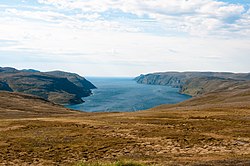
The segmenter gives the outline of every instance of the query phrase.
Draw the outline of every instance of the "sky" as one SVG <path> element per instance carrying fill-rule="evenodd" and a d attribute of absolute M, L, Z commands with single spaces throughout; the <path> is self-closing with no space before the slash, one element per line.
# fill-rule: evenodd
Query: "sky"
<path fill-rule="evenodd" d="M 169 71 L 216 71 L 239 72 L 250 72 L 250 0 L 244 0 L 59 0 L 0 0 L 0 67 L 8 66 L 20 69 L 31 68 L 43 71 L 58 70 L 73 72 L 85 76 L 127 76 L 132 77 L 147 73 Z"/>

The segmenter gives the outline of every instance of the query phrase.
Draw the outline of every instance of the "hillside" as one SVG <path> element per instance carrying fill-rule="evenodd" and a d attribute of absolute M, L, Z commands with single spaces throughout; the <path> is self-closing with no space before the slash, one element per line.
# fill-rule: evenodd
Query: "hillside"
<path fill-rule="evenodd" d="M 90 82 L 83 77 L 79 76 L 78 74 L 65 72 L 61 71 L 52 71 L 50 72 L 45 72 L 45 74 L 51 75 L 57 77 L 67 78 L 69 81 L 73 83 L 79 87 L 80 87 L 86 90 L 87 92 L 90 89 L 95 89 L 96 87 Z"/>
<path fill-rule="evenodd" d="M 139 83 L 146 84 L 159 85 L 170 86 L 174 87 L 179 88 L 181 93 L 187 94 L 192 96 L 196 96 L 210 92 L 217 91 L 221 91 L 234 87 L 250 84 L 250 73 L 234 73 L 212 72 L 166 72 L 164 73 L 154 73 L 140 76 L 135 78 L 135 80 Z"/>
<path fill-rule="evenodd" d="M 91 94 L 91 89 L 97 88 L 94 85 L 84 78 L 76 74 L 72 73 L 68 73 L 59 71 L 51 72 L 45 72 L 45 73 L 37 71 L 32 70 L 17 70 L 13 68 L 0 68 L 0 90 L 18 92 L 35 95 L 47 100 L 60 104 L 76 104 L 81 103 L 84 101 L 80 98 L 88 96 Z"/>
<path fill-rule="evenodd" d="M 250 85 L 250 81 L 246 81 L 240 80 L 229 79 L 214 77 L 194 77 L 196 78 L 191 78 L 186 80 L 184 84 L 181 86 L 180 91 L 181 93 L 188 94 L 192 96 L 196 96 L 212 92 L 222 92 L 229 91 L 234 89 L 238 89 L 243 88 L 241 89 L 248 88 Z"/>
<path fill-rule="evenodd" d="M 199 165 L 212 166 L 237 165 L 250 165 L 250 89 L 248 83 L 238 84 L 225 88 L 194 97 L 181 103 L 172 105 L 163 105 L 146 111 L 114 113 L 88 113 L 72 111 L 59 106 L 38 97 L 10 92 L 1 92 L 0 95 L 0 165 L 75 165 L 86 162 L 88 163 L 95 162 L 104 163 L 118 161 L 131 161 L 148 165 L 152 164 L 161 166 L 170 165 L 186 165 L 195 166 Z"/>
<path fill-rule="evenodd" d="M 39 118 L 43 117 L 47 117 L 59 115 L 65 115 L 74 114 L 78 113 L 78 112 L 67 109 L 59 105 L 55 104 L 36 96 L 23 94 L 22 93 L 8 92 L 0 92 L 0 119 L 30 118 L 39 117 Z"/>

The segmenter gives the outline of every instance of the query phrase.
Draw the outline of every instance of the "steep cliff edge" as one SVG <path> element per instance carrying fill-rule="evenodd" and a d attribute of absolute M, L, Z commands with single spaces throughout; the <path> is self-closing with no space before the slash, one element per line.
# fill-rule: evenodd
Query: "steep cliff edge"
<path fill-rule="evenodd" d="M 180 93 L 187 94 L 192 96 L 196 96 L 210 92 L 217 91 L 221 91 L 232 88 L 236 87 L 243 84 L 249 84 L 250 77 L 250 73 L 237 73 L 217 72 L 167 72 L 163 73 L 155 73 L 144 75 L 139 75 L 141 76 L 135 78 L 135 80 L 139 83 L 145 84 L 160 85 L 170 86 L 175 87 L 180 89 Z"/>
<path fill-rule="evenodd" d="M 84 78 L 76 74 L 72 73 L 68 73 L 59 71 L 53 72 L 45 72 L 45 73 L 37 71 L 38 72 L 33 72 L 21 70 L 20 71 L 13 68 L 0 68 L 0 90 L 9 91 L 20 92 L 22 93 L 35 95 L 47 100 L 60 104 L 76 104 L 84 102 L 81 98 L 91 95 L 91 89 L 97 88 L 91 83 Z"/>

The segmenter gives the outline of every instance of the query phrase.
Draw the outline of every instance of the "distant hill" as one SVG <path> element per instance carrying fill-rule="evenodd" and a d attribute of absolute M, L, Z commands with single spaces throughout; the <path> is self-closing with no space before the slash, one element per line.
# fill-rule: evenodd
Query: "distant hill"
<path fill-rule="evenodd" d="M 23 69 L 20 71 L 27 72 L 40 72 L 40 71 L 32 69 Z"/>
<path fill-rule="evenodd" d="M 141 76 L 135 78 L 135 80 L 139 83 L 145 84 L 162 85 L 170 86 L 174 87 L 179 88 L 181 93 L 187 94 L 193 96 L 195 96 L 210 92 L 217 91 L 234 87 L 245 84 L 247 85 L 250 84 L 250 73 L 238 73 L 218 72 L 166 72 L 162 73 L 155 73 L 143 75 L 139 75 Z"/>
<path fill-rule="evenodd" d="M 47 100 L 60 104 L 76 104 L 84 102 L 81 98 L 91 95 L 91 89 L 97 88 L 93 84 L 84 78 L 76 74 L 58 71 L 52 72 L 41 72 L 34 70 L 19 70 L 12 68 L 0 68 L 0 90 L 18 92 L 35 95 Z"/>
<path fill-rule="evenodd" d="M 57 77 L 66 78 L 73 83 L 79 87 L 80 87 L 86 90 L 90 89 L 94 89 L 96 88 L 91 82 L 87 80 L 83 77 L 79 76 L 78 74 L 66 72 L 60 71 L 53 71 L 49 72 L 45 72 L 45 74 L 51 75 Z"/>
<path fill-rule="evenodd" d="M 0 67 L 0 72 L 3 73 L 15 73 L 20 71 L 16 69 L 15 68 L 7 67 L 2 67 L 4 68 Z"/>

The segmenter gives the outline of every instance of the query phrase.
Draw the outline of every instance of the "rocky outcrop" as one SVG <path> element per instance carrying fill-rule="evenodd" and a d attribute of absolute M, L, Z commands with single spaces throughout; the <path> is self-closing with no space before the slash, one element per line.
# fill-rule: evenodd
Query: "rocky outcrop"
<path fill-rule="evenodd" d="M 95 86 L 84 78 L 76 74 L 72 73 L 68 73 L 59 71 L 53 72 L 48 72 L 44 73 L 39 71 L 33 72 L 21 70 L 21 71 L 11 68 L 0 68 L 0 90 L 19 92 L 29 94 L 35 95 L 47 100 L 60 104 L 78 104 L 83 102 L 82 97 L 86 97 L 91 95 L 91 89 L 96 88 Z"/>
<path fill-rule="evenodd" d="M 141 76 L 135 78 L 135 80 L 139 83 L 146 84 L 159 85 L 163 85 L 167 86 L 176 87 L 180 89 L 180 93 L 187 94 L 193 96 L 197 96 L 205 93 L 222 90 L 234 87 L 242 84 L 249 83 L 250 77 L 250 73 L 238 73 L 216 72 L 166 72 L 164 73 L 155 73 L 144 75 L 139 75 Z"/>

